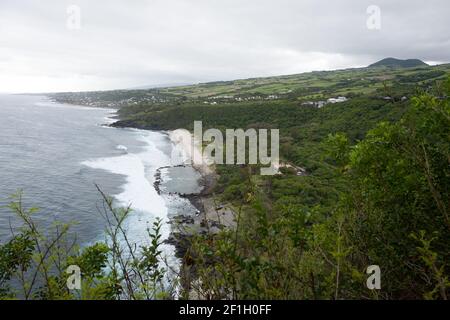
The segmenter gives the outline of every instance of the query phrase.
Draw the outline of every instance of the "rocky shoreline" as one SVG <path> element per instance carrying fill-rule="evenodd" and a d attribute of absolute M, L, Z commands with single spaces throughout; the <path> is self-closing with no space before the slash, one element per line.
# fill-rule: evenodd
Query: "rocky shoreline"
<path fill-rule="evenodd" d="M 195 209 L 195 213 L 182 212 L 173 216 L 169 216 L 168 224 L 171 226 L 170 236 L 164 241 L 164 244 L 175 246 L 175 255 L 181 262 L 179 270 L 180 281 L 186 292 L 191 292 L 190 288 L 190 284 L 196 277 L 196 273 L 195 258 L 191 250 L 193 238 L 199 235 L 207 235 L 212 236 L 227 228 L 235 228 L 237 219 L 233 208 L 229 205 L 218 203 L 216 198 L 214 192 L 218 177 L 214 168 L 207 165 L 205 160 L 201 165 L 192 165 L 184 164 L 160 167 L 155 172 L 153 185 L 158 194 L 162 196 L 169 196 L 176 195 L 181 198 L 187 199 Z M 201 175 L 196 186 L 200 187 L 198 192 L 188 193 L 177 192 L 173 190 L 166 190 L 160 187 L 164 184 L 162 170 L 166 169 L 183 168 L 189 167 Z M 193 158 L 192 152 L 200 152 L 188 150 L 192 145 L 186 142 L 191 138 L 191 134 L 186 130 L 180 134 L 182 139 L 178 136 L 174 136 L 172 131 L 169 133 L 169 137 L 173 143 L 188 152 L 189 158 Z M 135 124 L 128 126 L 121 122 L 115 122 L 110 126 L 119 127 L 131 127 L 138 128 Z"/>
<path fill-rule="evenodd" d="M 196 209 L 195 214 L 189 214 L 183 213 L 169 218 L 169 223 L 171 226 L 171 232 L 168 238 L 163 242 L 175 247 L 175 256 L 180 259 L 180 264 L 178 273 L 180 282 L 184 292 L 194 299 L 201 299 L 192 288 L 192 284 L 197 282 L 197 270 L 195 250 L 191 250 L 194 238 L 200 235 L 211 237 L 223 230 L 229 228 L 235 228 L 236 224 L 236 219 L 234 211 L 228 206 L 217 203 L 214 194 L 214 190 L 217 180 L 217 175 L 214 170 L 203 170 L 193 167 L 202 175 L 198 182 L 202 188 L 200 192 L 187 194 L 177 193 L 172 193 L 188 200 Z M 163 181 L 161 170 L 174 167 L 162 167 L 156 171 L 154 184 L 155 188 L 160 195 L 164 194 L 161 185 Z M 205 263 L 214 264 L 214 257 Z"/>
<path fill-rule="evenodd" d="M 216 182 L 216 177 L 215 173 L 211 173 L 205 174 L 200 171 L 201 177 L 198 183 L 201 187 L 201 191 L 197 193 L 190 193 L 166 192 L 160 189 L 163 182 L 161 170 L 171 168 L 190 167 L 187 165 L 178 165 L 174 166 L 167 166 L 158 168 L 155 174 L 154 189 L 160 194 L 176 195 L 189 201 L 196 210 L 195 215 L 182 213 L 169 218 L 169 224 L 173 227 L 169 238 L 163 242 L 175 246 L 177 258 L 184 260 L 190 246 L 190 239 L 197 234 L 205 234 L 211 231 L 211 227 L 221 229 L 225 227 L 214 221 L 209 221 L 206 213 L 212 208 L 207 208 L 208 204 L 205 200 L 210 198 Z"/>

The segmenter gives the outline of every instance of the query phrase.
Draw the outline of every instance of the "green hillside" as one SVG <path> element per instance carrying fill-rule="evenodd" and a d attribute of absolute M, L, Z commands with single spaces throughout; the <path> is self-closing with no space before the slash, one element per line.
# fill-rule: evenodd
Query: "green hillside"
<path fill-rule="evenodd" d="M 183 261 L 194 268 L 203 292 L 211 299 L 388 299 L 447 299 L 450 287 L 450 227 L 449 130 L 450 65 L 403 68 L 366 68 L 307 73 L 295 75 L 208 83 L 189 86 L 148 90 L 57 94 L 53 97 L 58 101 L 103 106 L 123 106 L 119 111 L 120 119 L 114 126 L 162 130 L 185 128 L 192 130 L 194 121 L 202 119 L 204 128 L 276 128 L 280 130 L 281 175 L 261 176 L 256 165 L 216 165 L 217 183 L 209 196 L 234 208 L 237 215 L 237 230 L 225 228 L 217 234 L 199 234 L 190 239 L 188 252 Z M 383 273 L 381 291 L 367 291 L 365 270 L 370 265 L 379 265 Z"/>
<path fill-rule="evenodd" d="M 428 66 L 426 63 L 418 59 L 407 59 L 403 60 L 394 58 L 385 58 L 373 64 L 369 65 L 369 68 L 380 67 L 402 68 L 406 68 L 419 67 Z"/>
<path fill-rule="evenodd" d="M 203 83 L 195 85 L 143 90 L 123 90 L 98 92 L 62 93 L 52 95 L 57 101 L 64 102 L 98 106 L 114 106 L 121 107 L 130 105 L 151 104 L 159 103 L 167 105 L 189 103 L 194 101 L 209 104 L 225 102 L 232 103 L 273 100 L 310 101 L 318 101 L 339 96 L 359 96 L 376 93 L 382 95 L 385 86 L 403 87 L 404 91 L 410 91 L 417 85 L 429 85 L 437 80 L 445 78 L 445 74 L 450 71 L 450 64 L 434 66 L 423 66 L 411 68 L 360 68 L 331 71 L 320 71 L 291 75 Z"/>

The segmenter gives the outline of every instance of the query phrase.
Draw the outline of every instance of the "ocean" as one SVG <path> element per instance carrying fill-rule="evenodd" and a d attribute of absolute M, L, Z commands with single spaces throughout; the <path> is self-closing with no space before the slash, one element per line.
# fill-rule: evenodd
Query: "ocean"
<path fill-rule="evenodd" d="M 107 127 L 115 114 L 115 110 L 103 108 L 93 108 L 55 103 L 43 96 L 25 95 L 0 95 L 0 244 L 11 238 L 11 230 L 20 226 L 20 221 L 7 206 L 11 201 L 11 195 L 22 191 L 24 208 L 40 208 L 33 217 L 43 231 L 49 230 L 56 221 L 72 223 L 71 234 L 76 235 L 79 245 L 84 246 L 105 240 L 105 221 L 99 211 L 103 206 L 102 196 L 96 189 L 97 184 L 104 193 L 113 197 L 117 206 L 130 206 L 133 210 L 126 222 L 130 240 L 137 243 L 146 242 L 147 229 L 158 217 L 163 221 L 162 234 L 163 241 L 170 233 L 169 217 L 181 214 L 194 214 L 195 209 L 186 199 L 179 197 L 176 193 L 158 194 L 153 185 L 157 168 L 181 165 L 185 160 L 181 150 L 171 142 L 167 133 L 133 129 Z M 162 170 L 164 180 L 174 188 L 185 186 L 198 189 L 198 175 L 190 171 L 179 172 L 175 170 Z M 169 260 L 174 259 L 175 248 L 168 244 L 163 246 L 164 254 Z M 176 172 L 171 178 L 170 171 Z"/>

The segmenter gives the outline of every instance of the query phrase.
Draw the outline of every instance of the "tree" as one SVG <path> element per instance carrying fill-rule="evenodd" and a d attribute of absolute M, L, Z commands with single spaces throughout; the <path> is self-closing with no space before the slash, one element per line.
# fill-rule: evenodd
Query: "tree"
<path fill-rule="evenodd" d="M 342 195 L 340 209 L 347 213 L 346 224 L 347 241 L 354 247 L 352 263 L 362 269 L 369 264 L 379 264 L 383 272 L 383 292 L 386 297 L 395 298 L 448 297 L 450 266 L 450 224 L 449 215 L 450 185 L 450 109 L 449 105 L 450 79 L 446 86 L 446 98 L 437 97 L 424 92 L 413 99 L 411 108 L 400 122 L 393 124 L 382 122 L 367 134 L 366 138 L 351 149 L 346 174 L 351 187 L 350 191 Z"/>

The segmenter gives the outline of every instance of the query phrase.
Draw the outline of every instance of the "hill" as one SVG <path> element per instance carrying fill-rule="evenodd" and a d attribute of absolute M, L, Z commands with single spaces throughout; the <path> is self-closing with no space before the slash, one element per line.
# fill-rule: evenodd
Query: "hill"
<path fill-rule="evenodd" d="M 278 100 L 296 100 L 302 102 L 315 102 L 343 96 L 350 98 L 356 96 L 373 95 L 371 94 L 385 95 L 385 85 L 403 88 L 396 91 L 402 95 L 412 91 L 418 83 L 425 88 L 440 80 L 445 79 L 445 75 L 450 72 L 450 63 L 436 66 L 423 66 L 415 68 L 361 68 L 327 71 L 320 71 L 289 75 L 206 83 L 192 85 L 150 89 L 146 90 L 122 90 L 98 92 L 62 93 L 50 95 L 56 100 L 65 103 L 111 107 L 122 107 L 130 105 L 140 105 L 160 103 L 172 105 L 178 103 L 183 104 L 193 102 L 209 104 L 253 102 L 260 102 Z"/>
<path fill-rule="evenodd" d="M 131 127 L 154 130 L 193 129 L 194 120 L 202 120 L 204 130 L 214 128 L 223 132 L 232 128 L 279 129 L 280 175 L 260 176 L 259 166 L 216 164 L 214 186 L 197 203 L 200 212 L 205 201 L 222 204 L 236 213 L 236 229 L 228 229 L 219 223 L 221 230 L 217 233 L 208 232 L 190 237 L 173 234 L 176 241 L 185 243 L 187 255 L 179 258 L 197 271 L 193 278 L 212 299 L 344 299 L 373 298 L 368 290 L 365 275 L 369 262 L 375 261 L 383 271 L 383 289 L 372 296 L 377 299 L 412 299 L 449 297 L 450 244 L 449 198 L 448 142 L 450 81 L 450 65 L 420 66 L 413 68 L 366 68 L 316 72 L 285 76 L 207 83 L 189 86 L 144 90 L 59 94 L 52 97 L 58 101 L 103 106 L 121 106 L 115 127 Z M 176 228 L 192 231 L 192 226 L 182 225 Z M 214 225 L 206 217 L 205 225 Z"/>
<path fill-rule="evenodd" d="M 379 67 L 383 67 L 404 68 L 410 68 L 414 67 L 429 66 L 426 63 L 418 59 L 407 59 L 403 60 L 394 58 L 386 58 L 370 65 L 369 64 L 369 68 Z"/>

